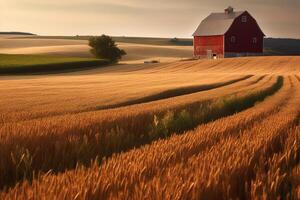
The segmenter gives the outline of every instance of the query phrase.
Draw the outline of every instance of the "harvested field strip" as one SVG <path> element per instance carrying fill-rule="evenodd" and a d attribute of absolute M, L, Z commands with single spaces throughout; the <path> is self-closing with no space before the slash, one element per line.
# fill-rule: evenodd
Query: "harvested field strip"
<path fill-rule="evenodd" d="M 253 106 L 256 102 L 261 101 L 266 97 L 273 94 L 282 87 L 283 81 L 283 77 L 278 77 L 276 82 L 272 85 L 263 89 L 250 93 L 246 91 L 242 94 L 235 96 L 229 96 L 212 101 L 204 102 L 175 110 L 170 110 L 166 113 L 160 113 L 163 115 L 154 115 L 154 120 L 152 115 L 145 116 L 146 120 L 140 117 L 131 121 L 125 118 L 118 124 L 112 117 L 109 121 L 113 127 L 102 127 L 100 122 L 87 124 L 86 121 L 69 121 L 71 117 L 67 117 L 63 123 L 58 123 L 56 127 L 52 121 L 46 121 L 46 124 L 39 121 L 27 123 L 27 128 L 26 123 L 3 126 L 0 133 L 2 150 L 0 153 L 0 162 L 3 163 L 0 173 L 1 181 L 1 186 L 8 186 L 23 178 L 31 178 L 34 172 L 46 172 L 50 170 L 57 172 L 73 168 L 78 164 L 88 165 L 92 159 L 97 157 L 101 159 L 107 156 L 149 143 L 160 138 L 164 138 L 175 132 L 181 133 L 198 125 L 242 110 Z M 70 122 L 74 123 L 72 127 Z"/>
<path fill-rule="evenodd" d="M 96 108 L 98 110 L 115 108 L 125 106 L 143 103 L 145 103 L 157 100 L 165 99 L 169 98 L 183 95 L 190 94 L 207 90 L 211 90 L 216 88 L 221 87 L 242 81 L 248 79 L 254 75 L 248 75 L 237 79 L 231 80 L 225 82 L 217 83 L 206 85 L 190 86 L 167 90 L 156 94 L 144 97 L 139 99 L 135 99 L 130 101 L 124 102 L 117 104 L 104 106 L 100 106 Z M 257 83 L 258 82 L 264 78 L 264 76 L 262 76 L 257 79 Z"/>
<path fill-rule="evenodd" d="M 195 199 L 204 198 L 221 199 L 240 197 L 247 197 L 248 190 L 237 190 L 237 185 L 247 188 L 246 180 L 251 180 L 253 167 L 263 155 L 272 156 L 277 151 L 276 144 L 284 139 L 287 134 L 282 134 L 296 123 L 299 112 L 299 100 L 296 92 L 290 89 L 287 82 L 281 91 L 255 107 L 238 114 L 201 126 L 196 130 L 181 136 L 173 136 L 169 139 L 159 141 L 153 144 L 122 154 L 114 156 L 102 164 L 100 168 L 96 164 L 88 169 L 80 167 L 73 171 L 66 172 L 57 176 L 48 174 L 35 179 L 31 185 L 26 182 L 3 194 L 2 198 L 12 199 L 16 196 L 20 199 L 33 198 L 60 199 L 66 197 L 80 199 L 139 199 L 143 198 L 156 199 Z M 204 148 L 199 152 L 199 142 L 203 144 L 208 139 L 207 144 L 213 143 L 212 147 Z M 218 137 L 228 129 L 228 136 L 214 142 L 213 139 Z M 207 135 L 202 134 L 206 129 Z M 289 93 L 290 97 L 285 96 Z M 268 114 L 264 114 L 265 110 Z"/>

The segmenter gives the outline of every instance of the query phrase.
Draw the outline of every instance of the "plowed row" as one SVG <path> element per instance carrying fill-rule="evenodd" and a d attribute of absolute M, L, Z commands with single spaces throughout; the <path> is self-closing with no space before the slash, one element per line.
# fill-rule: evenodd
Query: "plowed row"
<path fill-rule="evenodd" d="M 26 182 L 5 193 L 0 194 L 2 199 L 136 199 L 227 199 L 232 198 L 249 199 L 262 198 L 273 199 L 281 196 L 283 198 L 289 197 L 296 198 L 299 192 L 299 185 L 293 175 L 298 174 L 299 152 L 300 148 L 299 135 L 300 89 L 300 82 L 295 76 L 285 77 L 284 87 L 276 93 L 262 102 L 249 109 L 231 116 L 201 126 L 182 135 L 175 135 L 168 139 L 161 140 L 152 144 L 124 153 L 116 155 L 104 161 L 99 168 L 96 163 L 91 168 L 78 167 L 74 170 L 57 175 L 43 175 L 33 181 L 32 185 Z M 294 183 L 292 188 L 290 183 Z"/>

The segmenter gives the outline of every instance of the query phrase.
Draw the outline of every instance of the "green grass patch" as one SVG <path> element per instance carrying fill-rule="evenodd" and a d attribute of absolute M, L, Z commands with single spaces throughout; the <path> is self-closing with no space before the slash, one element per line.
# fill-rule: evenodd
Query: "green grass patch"
<path fill-rule="evenodd" d="M 254 106 L 257 103 L 263 101 L 267 97 L 274 94 L 277 91 L 283 86 L 283 77 L 279 76 L 275 84 L 268 88 L 264 90 L 254 92 L 241 96 L 232 95 L 217 99 L 211 102 L 210 101 L 203 104 L 188 107 L 184 109 L 175 111 L 170 111 L 163 115 L 154 117 L 154 121 L 150 133 L 161 138 L 168 136 L 174 133 L 183 133 L 184 131 L 192 129 L 196 127 L 201 124 L 216 120 L 220 118 L 228 116 L 237 113 Z"/>
<path fill-rule="evenodd" d="M 109 64 L 109 61 L 101 59 L 82 58 L 70 57 L 58 57 L 54 56 L 34 55 L 26 55 L 4 54 L 0 54 L 0 74 L 9 74 L 30 73 L 49 72 L 65 70 L 71 70 L 83 68 L 101 66 Z"/>

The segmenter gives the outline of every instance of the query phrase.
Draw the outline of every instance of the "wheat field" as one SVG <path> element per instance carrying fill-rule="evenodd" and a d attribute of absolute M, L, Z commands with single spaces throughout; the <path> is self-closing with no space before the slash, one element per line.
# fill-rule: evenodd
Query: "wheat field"
<path fill-rule="evenodd" d="M 154 64 L 146 64 L 130 62 L 96 69 L 61 74 L 14 76 L 0 76 L 0 199 L 154 199 L 300 199 L 300 57 L 254 57 L 211 60 L 179 61 Z M 0 52 L 9 49 L 32 48 L 33 43 L 27 44 L 29 39 L 17 39 L 25 42 L 19 47 L 10 48 L 11 42 L 0 48 Z M 57 41 L 48 45 L 55 48 L 59 45 L 72 47 L 81 41 Z M 141 52 L 146 58 L 151 58 L 155 48 L 149 53 Z M 131 54 L 134 61 L 140 61 L 140 56 Z M 167 57 L 181 57 L 171 52 Z"/>
<path fill-rule="evenodd" d="M 32 184 L 26 182 L 3 194 L 2 199 L 228 199 L 232 198 L 249 199 L 275 199 L 279 197 L 298 198 L 299 184 L 297 178 L 299 171 L 297 164 L 299 160 L 299 106 L 300 100 L 299 95 L 300 83 L 297 78 L 291 77 L 285 83 L 280 91 L 264 101 L 247 110 L 198 127 L 181 135 L 174 135 L 167 139 L 158 141 L 152 144 L 124 153 L 116 155 L 109 159 L 105 159 L 99 168 L 97 161 L 90 168 L 80 167 L 58 175 L 46 174 L 34 180 Z"/>

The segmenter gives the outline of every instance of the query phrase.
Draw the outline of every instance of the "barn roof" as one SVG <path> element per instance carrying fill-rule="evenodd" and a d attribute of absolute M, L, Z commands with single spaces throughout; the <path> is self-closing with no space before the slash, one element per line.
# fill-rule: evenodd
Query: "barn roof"
<path fill-rule="evenodd" d="M 229 13 L 224 12 L 220 13 L 213 13 L 208 16 L 208 17 L 204 19 L 198 27 L 193 36 L 206 36 L 219 35 L 223 35 L 228 31 L 232 24 L 234 20 L 245 12 L 247 11 L 238 11 L 227 14 Z"/>

